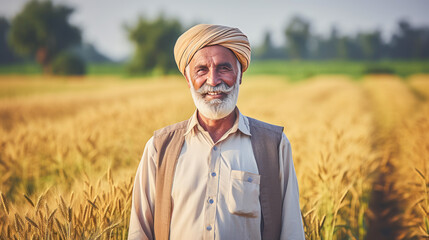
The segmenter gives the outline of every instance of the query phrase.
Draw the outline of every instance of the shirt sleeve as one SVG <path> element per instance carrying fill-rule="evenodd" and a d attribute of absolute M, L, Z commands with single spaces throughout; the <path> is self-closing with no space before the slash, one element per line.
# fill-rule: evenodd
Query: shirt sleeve
<path fill-rule="evenodd" d="M 128 236 L 128 240 L 141 239 L 154 239 L 153 235 L 154 224 L 153 217 L 154 213 L 155 193 L 156 164 L 155 159 L 156 151 L 153 144 L 153 136 L 147 143 L 145 147 L 144 152 L 136 173 L 133 190 L 131 212 Z"/>
<path fill-rule="evenodd" d="M 280 239 L 285 240 L 305 240 L 305 236 L 302 223 L 301 212 L 299 202 L 299 191 L 297 179 L 292 158 L 292 151 L 290 143 L 285 134 L 283 133 L 279 148 L 279 157 L 280 175 L 282 194 L 283 199 L 282 220 L 282 228 L 281 235 Z"/>

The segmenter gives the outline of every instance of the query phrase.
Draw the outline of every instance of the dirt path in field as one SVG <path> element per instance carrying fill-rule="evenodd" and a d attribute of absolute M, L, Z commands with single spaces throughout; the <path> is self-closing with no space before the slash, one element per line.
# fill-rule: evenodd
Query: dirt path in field
<path fill-rule="evenodd" d="M 377 80 L 367 81 L 363 83 L 366 90 L 373 104 L 374 116 L 375 120 L 374 125 L 375 126 L 374 133 L 373 150 L 379 154 L 380 165 L 378 175 L 374 183 L 369 205 L 368 222 L 368 230 L 366 239 L 373 240 L 386 240 L 403 239 L 407 234 L 406 220 L 402 217 L 404 212 L 403 207 L 405 202 L 401 195 L 400 189 L 396 186 L 396 182 L 401 180 L 398 176 L 397 169 L 394 163 L 398 161 L 401 149 L 398 131 L 402 123 L 403 119 L 413 113 L 417 109 L 418 101 L 416 97 L 403 80 L 392 77 L 387 77 Z M 394 95 L 399 93 L 400 98 Z"/>
<path fill-rule="evenodd" d="M 374 147 L 378 149 L 385 149 L 384 154 L 381 158 L 382 163 L 379 169 L 379 174 L 376 180 L 373 184 L 373 189 L 371 195 L 371 199 L 369 203 L 368 228 L 366 239 L 373 240 L 388 240 L 401 239 L 406 230 L 400 218 L 402 212 L 401 207 L 403 203 L 401 199 L 396 196 L 400 195 L 395 187 L 395 173 L 396 169 L 392 163 L 392 159 L 397 155 L 393 149 L 395 136 L 391 136 L 386 139 L 379 140 L 379 142 L 374 144 Z"/>

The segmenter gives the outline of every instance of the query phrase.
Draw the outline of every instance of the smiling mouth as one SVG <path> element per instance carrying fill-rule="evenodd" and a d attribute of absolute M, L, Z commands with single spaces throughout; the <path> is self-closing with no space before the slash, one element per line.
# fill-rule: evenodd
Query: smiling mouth
<path fill-rule="evenodd" d="M 205 94 L 207 95 L 212 95 L 210 96 L 220 95 L 224 93 L 220 91 L 219 91 L 210 91 Z"/>
<path fill-rule="evenodd" d="M 202 98 L 213 99 L 222 99 L 226 97 L 226 94 L 224 92 L 220 91 L 209 91 L 202 95 L 204 97 Z"/>

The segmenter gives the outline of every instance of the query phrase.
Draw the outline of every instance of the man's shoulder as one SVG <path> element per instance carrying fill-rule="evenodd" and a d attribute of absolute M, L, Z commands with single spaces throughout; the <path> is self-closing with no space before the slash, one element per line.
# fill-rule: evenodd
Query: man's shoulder
<path fill-rule="evenodd" d="M 265 122 L 259 120 L 246 116 L 249 122 L 250 127 L 253 128 L 253 127 L 276 133 L 283 133 L 283 131 L 284 127 L 276 125 L 275 125 Z"/>
<path fill-rule="evenodd" d="M 166 134 L 168 134 L 174 132 L 178 130 L 182 130 L 185 131 L 187 127 L 188 123 L 189 120 L 184 120 L 186 121 L 179 122 L 165 127 L 157 130 L 154 133 L 154 138 L 157 138 L 162 136 Z"/>

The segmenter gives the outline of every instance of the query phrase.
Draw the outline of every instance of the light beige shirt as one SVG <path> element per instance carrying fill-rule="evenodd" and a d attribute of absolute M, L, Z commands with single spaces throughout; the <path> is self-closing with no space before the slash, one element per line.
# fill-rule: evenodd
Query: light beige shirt
<path fill-rule="evenodd" d="M 237 109 L 238 117 L 232 128 L 218 141 L 214 143 L 209 134 L 202 128 L 197 119 L 197 112 L 192 116 L 185 134 L 185 140 L 177 163 L 172 190 L 172 214 L 169 239 L 261 239 L 260 227 L 261 223 L 261 207 L 259 203 L 259 184 L 260 178 L 250 139 L 251 134 L 247 117 L 243 116 Z M 151 138 L 146 145 L 135 179 L 129 234 L 129 239 L 153 239 L 153 219 L 155 196 L 156 151 Z M 279 149 L 279 175 L 281 183 L 283 201 L 282 228 L 281 239 L 305 239 L 301 218 L 299 203 L 299 191 L 292 159 L 290 143 L 283 133 Z M 289 180 L 283 177 L 289 175 Z"/>

